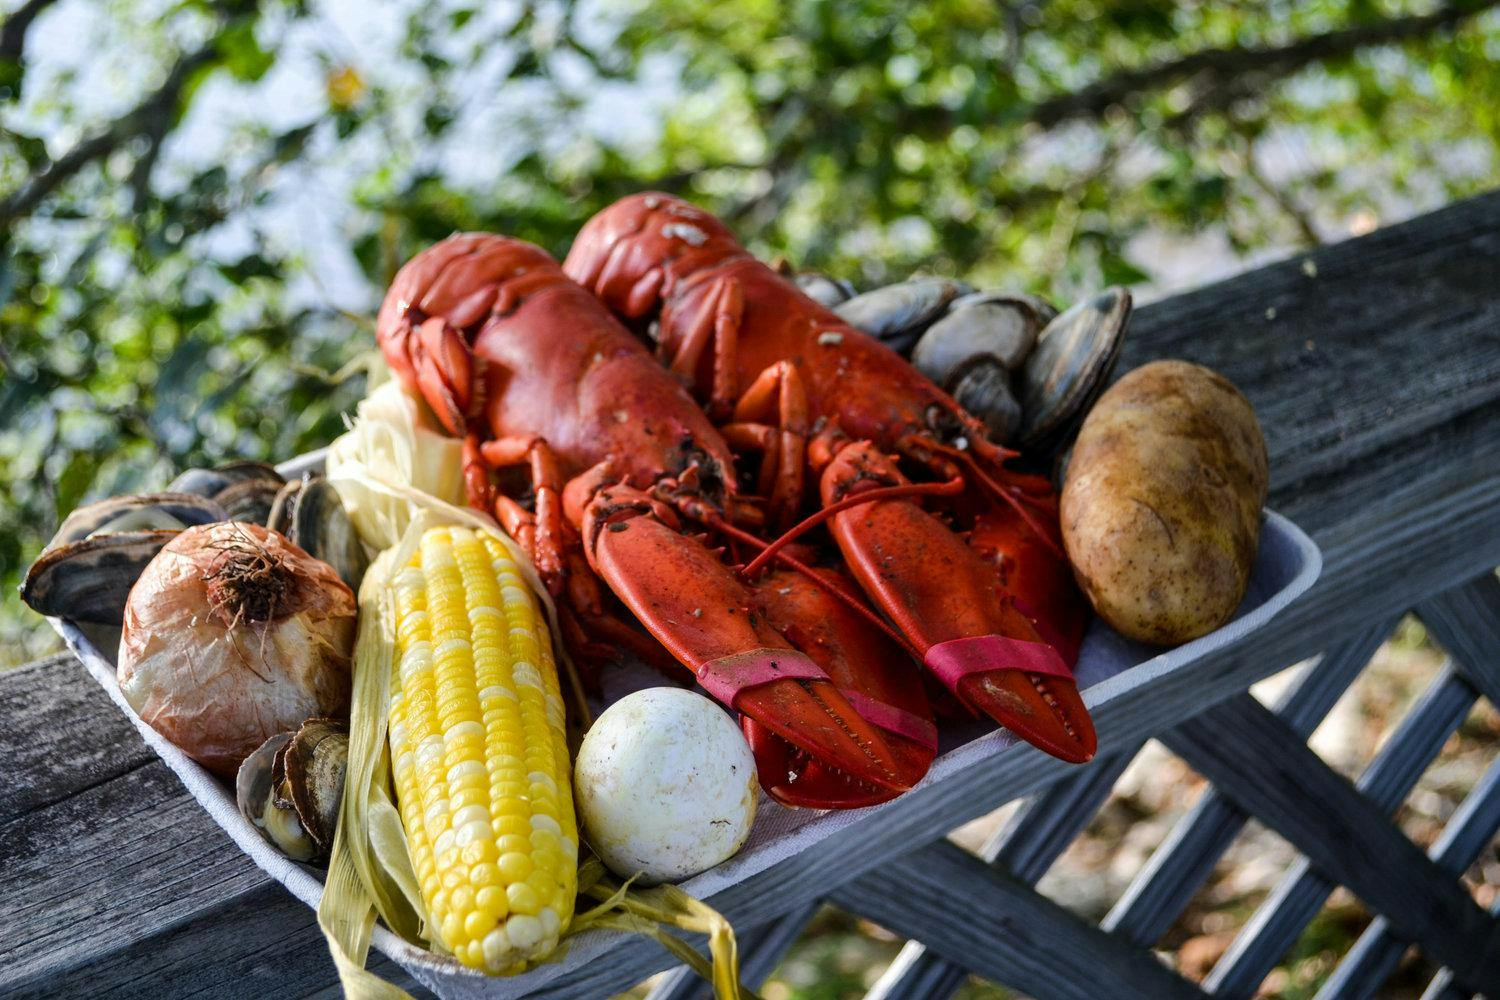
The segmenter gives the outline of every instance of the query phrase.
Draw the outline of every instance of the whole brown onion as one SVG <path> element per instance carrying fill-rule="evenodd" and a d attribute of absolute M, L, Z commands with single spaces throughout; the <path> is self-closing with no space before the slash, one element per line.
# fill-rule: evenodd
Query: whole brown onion
<path fill-rule="evenodd" d="M 250 523 L 224 522 L 185 529 L 152 560 L 132 589 L 126 606 L 118 666 L 118 684 L 140 718 L 197 761 L 221 775 L 232 778 L 241 762 L 273 734 L 296 729 L 310 716 L 348 718 L 357 608 L 354 595 L 329 565 L 312 557 L 279 534 Z"/>

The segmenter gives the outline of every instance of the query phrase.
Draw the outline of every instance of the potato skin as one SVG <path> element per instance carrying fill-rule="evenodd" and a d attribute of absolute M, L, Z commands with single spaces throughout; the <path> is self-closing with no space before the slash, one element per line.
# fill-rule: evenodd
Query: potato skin
<path fill-rule="evenodd" d="M 1203 635 L 1226 623 L 1242 600 L 1257 550 L 1260 515 L 1268 490 L 1268 459 L 1263 435 L 1250 403 L 1226 378 L 1207 368 L 1180 360 L 1155 361 L 1131 372 L 1104 393 L 1083 424 L 1072 453 L 1060 501 L 1063 539 L 1078 582 L 1101 617 L 1125 636 L 1156 644 L 1178 644 Z"/>

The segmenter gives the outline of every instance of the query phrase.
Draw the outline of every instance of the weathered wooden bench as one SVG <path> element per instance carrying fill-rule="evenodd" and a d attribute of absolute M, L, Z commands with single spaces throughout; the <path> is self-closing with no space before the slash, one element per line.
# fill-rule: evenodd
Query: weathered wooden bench
<path fill-rule="evenodd" d="M 1491 766 L 1426 854 L 1404 836 L 1390 817 L 1478 698 L 1500 699 L 1500 381 L 1500 193 L 1139 310 L 1121 370 L 1165 355 L 1201 361 L 1229 375 L 1255 402 L 1271 445 L 1274 506 L 1308 529 L 1324 550 L 1325 572 L 1313 590 L 1267 628 L 1178 676 L 1117 691 L 1095 707 L 1102 755 L 1088 768 L 1071 768 L 1021 746 L 876 815 L 856 851 L 819 845 L 712 899 L 741 931 L 747 982 L 764 978 L 820 901 L 831 901 L 912 940 L 874 990 L 877 997 L 946 997 L 972 972 L 1042 998 L 1250 996 L 1339 884 L 1378 915 L 1323 988 L 1326 996 L 1372 996 L 1412 942 L 1440 968 L 1428 995 L 1500 994 L 1500 918 L 1479 908 L 1458 878 L 1500 827 L 1500 766 Z M 335 992 L 338 983 L 311 913 L 262 875 L 206 817 L 77 664 L 61 656 L 0 676 L 0 761 L 0 994 L 309 995 Z M 1156 737 L 1211 783 L 1100 926 L 1077 917 L 1031 888 L 1100 806 L 1143 741 Z M 1304 741 L 1407 610 L 1415 610 L 1452 659 L 1354 784 L 1329 769 Z M 1151 952 L 1251 816 L 1278 832 L 1302 854 L 1204 983 L 1186 981 Z M 631 941 L 546 996 L 605 997 L 671 964 L 655 944 Z M 1030 796 L 1013 821 L 974 857 L 943 839 L 948 831 L 1009 801 Z M 1280 704 L 1268 710 L 1245 692 L 1251 683 L 1309 657 L 1319 657 Z M 655 1000 L 701 995 L 701 985 L 678 974 L 656 989 Z M 400 970 L 377 958 L 382 973 L 411 987 Z"/>

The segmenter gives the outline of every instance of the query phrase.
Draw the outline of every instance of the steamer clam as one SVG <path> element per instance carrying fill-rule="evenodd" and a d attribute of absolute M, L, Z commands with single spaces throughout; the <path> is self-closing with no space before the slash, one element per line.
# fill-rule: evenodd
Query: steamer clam
<path fill-rule="evenodd" d="M 165 544 L 186 527 L 226 520 L 227 511 L 215 501 L 193 494 L 169 492 L 114 497 L 88 504 L 72 512 L 28 571 L 21 588 L 22 601 L 41 614 L 84 622 L 119 626 L 130 590 L 144 569 Z"/>
<path fill-rule="evenodd" d="M 214 500 L 227 510 L 227 519 L 266 525 L 278 493 L 287 481 L 269 464 L 251 461 L 235 461 L 210 469 L 198 468 L 186 470 L 169 485 L 170 490 L 192 493 Z"/>
<path fill-rule="evenodd" d="M 1130 292 L 1115 286 L 1060 313 L 1047 301 L 1025 293 L 985 291 L 943 297 L 948 287 L 962 283 L 925 277 L 877 289 L 848 301 L 836 309 L 843 318 L 909 356 L 916 368 L 955 397 L 964 408 L 984 422 L 992 440 L 1045 458 L 1065 449 L 1117 363 L 1131 308 Z"/>
<path fill-rule="evenodd" d="M 236 777 L 236 799 L 238 808 L 266 840 L 296 862 L 324 863 L 332 848 L 344 788 L 349 741 L 347 726 L 333 719 L 316 718 L 306 721 L 297 731 L 273 735 L 243 762 Z"/>
<path fill-rule="evenodd" d="M 267 527 L 282 534 L 299 547 L 332 566 L 346 584 L 357 593 L 370 559 L 337 493 L 323 476 L 310 475 L 284 484 L 274 499 L 267 520 Z"/>

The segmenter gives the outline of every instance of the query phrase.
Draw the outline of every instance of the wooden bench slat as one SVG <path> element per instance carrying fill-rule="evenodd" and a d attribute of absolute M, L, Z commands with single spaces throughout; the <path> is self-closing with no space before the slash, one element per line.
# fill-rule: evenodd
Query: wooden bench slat
<path fill-rule="evenodd" d="M 1102 927 L 1143 947 L 1153 944 L 1171 927 L 1247 822 L 1247 815 L 1211 785 L 1150 857 L 1146 865 L 1103 920 Z M 1391 617 L 1333 648 L 1308 670 L 1275 710 L 1297 735 L 1307 738 L 1398 625 L 1399 619 Z"/>
<path fill-rule="evenodd" d="M 864 915 L 897 934 L 921 940 L 928 948 L 987 977 L 1010 985 L 1022 992 L 1057 1000 L 1097 1000 L 1102 983 L 1108 983 L 1111 1000 L 1168 1000 L 1203 997 L 1202 991 L 1159 962 L 1151 953 L 1131 947 L 944 839 L 916 851 L 836 889 L 831 898 L 838 905 Z"/>
<path fill-rule="evenodd" d="M 1025 803 L 1013 818 L 981 847 L 978 858 L 1026 884 L 1034 885 L 1094 816 L 1141 747 L 1129 751 L 1093 763 L 1085 771 L 1064 780 Z M 936 956 L 919 941 L 909 941 L 867 995 L 866 1000 L 947 1000 L 969 976 L 967 965 Z M 1008 947 L 1007 942 L 997 940 L 992 947 Z"/>
<path fill-rule="evenodd" d="M 1416 609 L 1418 617 L 1459 666 L 1462 672 L 1492 704 L 1500 706 L 1500 579 L 1493 573 L 1487 573 L 1463 587 L 1456 588 L 1421 603 Z"/>
<path fill-rule="evenodd" d="M 1500 763 L 1491 766 L 1453 814 L 1429 853 L 1439 869 L 1456 879 L 1479 857 L 1500 828 Z M 1317 993 L 1318 1000 L 1374 996 L 1395 970 L 1409 943 L 1396 934 L 1385 917 L 1376 917 Z"/>
<path fill-rule="evenodd" d="M 1205 982 L 1216 997 L 1249 997 L 1291 947 L 1337 885 L 1306 858 L 1298 859 L 1241 932 Z M 1357 788 L 1385 817 L 1393 814 L 1470 710 L 1477 696 L 1472 687 L 1451 671 L 1447 671 L 1428 688 L 1360 778 Z M 1362 853 L 1368 865 L 1380 848 L 1373 845 Z M 1421 897 L 1408 901 L 1413 908 L 1421 908 Z M 1378 869 L 1367 873 L 1378 878 Z"/>
<path fill-rule="evenodd" d="M 1442 963 L 1453 965 L 1464 979 L 1500 989 L 1500 927 L 1395 827 L 1385 811 L 1331 769 L 1289 728 L 1247 694 L 1212 709 L 1168 734 L 1163 741 L 1245 810 L 1282 835 L 1314 865 L 1351 890 L 1376 912 L 1383 913 Z M 1266 956 L 1256 953 L 1257 965 Z"/>

